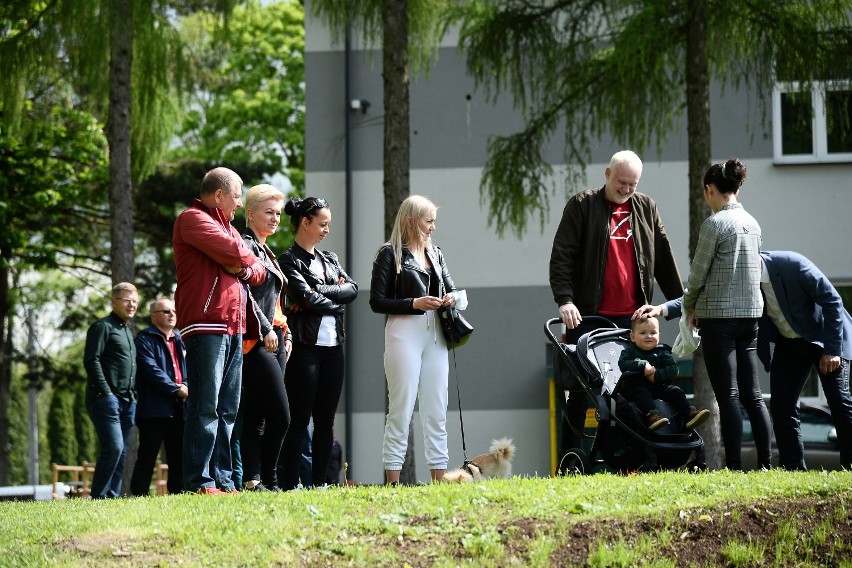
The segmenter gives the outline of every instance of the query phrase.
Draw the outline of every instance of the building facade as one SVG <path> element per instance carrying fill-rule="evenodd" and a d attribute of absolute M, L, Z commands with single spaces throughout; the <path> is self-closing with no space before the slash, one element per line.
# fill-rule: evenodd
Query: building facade
<path fill-rule="evenodd" d="M 488 103 L 466 71 L 464 57 L 449 36 L 427 76 L 416 78 L 411 85 L 411 193 L 429 196 L 439 207 L 434 243 L 441 247 L 456 285 L 467 290 L 470 306 L 465 316 L 477 328 L 470 342 L 457 352 L 456 363 L 469 456 L 485 451 L 493 438 L 512 437 L 518 447 L 514 473 L 549 476 L 551 468 L 550 415 L 544 321 L 559 316 L 548 285 L 548 265 L 553 238 L 567 195 L 555 193 L 542 230 L 533 218 L 525 235 L 499 238 L 480 199 L 479 188 L 488 137 L 519 131 L 522 120 L 505 97 L 495 104 Z M 351 479 L 364 483 L 380 483 L 383 478 L 381 453 L 385 408 L 383 360 L 383 316 L 372 313 L 368 303 L 372 259 L 383 240 L 382 92 L 381 53 L 355 44 L 349 54 L 310 13 L 310 2 L 306 2 L 306 194 L 325 197 L 332 207 L 333 230 L 322 246 L 338 252 L 347 270 L 360 285 L 360 295 L 347 314 L 348 363 L 347 390 L 337 421 L 337 436 L 344 444 Z M 840 285 L 852 281 L 852 243 L 847 221 L 852 215 L 852 167 L 849 162 L 819 163 L 818 158 L 789 162 L 777 156 L 780 135 L 774 132 L 772 116 L 764 123 L 756 94 L 714 89 L 711 104 L 714 161 L 736 155 L 748 165 L 749 177 L 739 199 L 761 224 L 765 249 L 794 249 L 809 257 Z M 681 131 L 663 142 L 661 151 L 643 152 L 644 170 L 639 190 L 655 198 L 674 247 L 682 277 L 689 275 L 686 120 Z M 623 148 L 604 138 L 593 146 L 585 187 L 601 186 L 611 154 Z M 451 467 L 463 464 L 454 371 L 451 356 L 449 426 Z M 428 480 L 418 419 L 415 413 L 415 453 L 419 480 Z M 677 328 L 668 325 L 663 331 L 665 342 L 673 342 Z M 555 167 L 562 160 L 561 148 L 555 145 L 550 149 Z M 657 291 L 653 300 L 660 303 L 665 298 Z"/>

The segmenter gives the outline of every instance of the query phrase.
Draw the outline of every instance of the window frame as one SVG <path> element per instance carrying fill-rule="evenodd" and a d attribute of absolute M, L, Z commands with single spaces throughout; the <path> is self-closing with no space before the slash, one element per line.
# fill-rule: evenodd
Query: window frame
<path fill-rule="evenodd" d="M 772 109 L 774 163 L 779 164 L 807 164 L 830 163 L 845 163 L 852 162 L 852 152 L 838 153 L 829 153 L 825 107 L 825 95 L 826 91 L 845 90 L 852 90 L 852 81 L 817 81 L 810 84 L 803 84 L 799 82 L 781 82 L 776 84 L 773 90 Z M 787 93 L 807 93 L 811 93 L 811 108 L 813 112 L 812 124 L 813 152 L 809 154 L 784 154 L 782 146 L 783 140 L 781 95 Z"/>

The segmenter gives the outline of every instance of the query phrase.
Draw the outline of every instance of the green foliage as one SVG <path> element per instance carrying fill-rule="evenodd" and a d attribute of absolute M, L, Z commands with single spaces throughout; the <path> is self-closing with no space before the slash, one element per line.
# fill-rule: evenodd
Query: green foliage
<path fill-rule="evenodd" d="M 10 443 L 12 450 L 9 461 L 9 485 L 29 484 L 29 383 L 23 375 L 23 367 L 19 365 L 14 368 L 10 391 L 9 410 L 10 427 L 9 431 Z M 36 401 L 38 412 L 39 456 L 39 483 L 47 483 L 51 476 L 50 469 L 50 450 L 48 440 L 48 428 L 47 419 L 50 396 L 49 390 L 40 389 L 37 393 Z"/>
<path fill-rule="evenodd" d="M 589 148 L 605 133 L 611 134 L 619 144 L 640 151 L 654 143 L 658 144 L 679 127 L 686 98 L 686 52 L 689 3 L 664 0 L 590 0 L 586 2 L 539 0 L 483 0 L 460 3 L 449 18 L 460 26 L 459 46 L 466 53 L 468 69 L 492 101 L 506 94 L 525 119 L 523 132 L 491 139 L 480 188 L 483 201 L 489 204 L 490 219 L 502 236 L 508 228 L 520 236 L 527 228 L 528 215 L 538 213 L 542 223 L 548 207 L 548 194 L 556 189 L 547 155 L 543 150 L 559 133 L 564 147 L 562 159 L 568 170 L 561 183 L 566 190 L 574 189 L 589 159 Z M 784 2 L 765 0 L 744 3 L 726 0 L 708 9 L 708 45 L 711 74 L 722 84 L 750 85 L 765 94 L 778 74 L 808 82 L 829 73 L 852 47 L 850 35 L 851 0 L 799 0 Z"/>
<path fill-rule="evenodd" d="M 190 49 L 191 73 L 198 87 L 189 100 L 189 109 L 180 132 L 181 146 L 172 153 L 175 159 L 190 158 L 213 164 L 245 164 L 270 176 L 278 172 L 283 172 L 298 191 L 304 187 L 304 17 L 302 5 L 293 1 L 279 1 L 261 5 L 254 0 L 230 14 L 225 29 L 220 29 L 217 20 L 209 14 L 199 14 L 187 19 L 182 26 L 182 32 Z M 243 171 L 238 170 L 245 181 L 249 180 Z"/>
<path fill-rule="evenodd" d="M 313 12 L 331 29 L 333 40 L 341 44 L 346 37 L 347 29 L 351 23 L 353 33 L 364 39 L 368 46 L 381 46 L 383 37 L 382 0 L 312 0 L 311 5 Z M 446 32 L 443 18 L 455 2 L 451 0 L 407 0 L 409 49 L 409 63 L 414 79 L 422 71 L 427 71 L 430 63 L 435 57 L 441 39 Z"/>
<path fill-rule="evenodd" d="M 56 106 L 46 108 L 28 104 L 27 120 L 29 128 L 16 136 L 0 130 L 0 226 L 5 227 L 0 236 L 0 246 L 19 266 L 26 265 L 39 267 L 54 266 L 61 260 L 68 262 L 79 256 L 79 242 L 98 243 L 98 231 L 104 229 L 105 214 L 101 207 L 105 199 L 107 170 L 106 143 L 99 126 L 91 115 L 68 108 Z"/>
<path fill-rule="evenodd" d="M 77 381 L 74 385 L 73 389 L 74 399 L 74 427 L 78 448 L 77 463 L 90 462 L 95 463 L 98 449 L 98 442 L 93 425 L 88 415 L 85 405 L 85 395 L 86 385 L 85 381 Z"/>
<path fill-rule="evenodd" d="M 74 429 L 75 422 L 74 415 L 74 392 L 67 386 L 54 388 L 48 418 L 48 433 L 50 448 L 51 463 L 64 464 L 76 464 L 79 450 Z"/>
<path fill-rule="evenodd" d="M 27 101 L 40 97 L 36 87 L 44 77 L 62 76 L 71 81 L 76 104 L 105 122 L 109 103 L 109 91 L 110 33 L 112 26 L 112 3 L 105 0 L 56 0 L 49 2 L 6 2 L 0 12 L 0 76 L 4 77 L 0 90 L 0 122 L 14 135 L 27 124 L 25 117 Z M 191 9 L 232 4 L 222 1 L 177 2 L 165 0 L 133 0 L 133 59 L 131 83 L 131 134 L 133 179 L 142 179 L 152 171 L 163 155 L 174 134 L 178 109 L 176 98 L 185 80 L 182 44 L 173 24 L 172 4 L 182 12 Z"/>

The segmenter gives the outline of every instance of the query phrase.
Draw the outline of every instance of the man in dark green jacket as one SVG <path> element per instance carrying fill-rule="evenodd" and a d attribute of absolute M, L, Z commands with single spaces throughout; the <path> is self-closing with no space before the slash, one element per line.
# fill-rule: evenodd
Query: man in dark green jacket
<path fill-rule="evenodd" d="M 84 356 L 84 363 L 87 375 L 86 407 L 100 441 L 100 449 L 91 486 L 91 498 L 119 497 L 121 490 L 126 449 L 135 415 L 136 397 L 135 379 L 136 371 L 136 352 L 133 336 L 127 324 L 137 311 L 138 295 L 136 287 L 132 283 L 122 282 L 112 288 L 112 312 L 92 325 L 88 330 Z"/>

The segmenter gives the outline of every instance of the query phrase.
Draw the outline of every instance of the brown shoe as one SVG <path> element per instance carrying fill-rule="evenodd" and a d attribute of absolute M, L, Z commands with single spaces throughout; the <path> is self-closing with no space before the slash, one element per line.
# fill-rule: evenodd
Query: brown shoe
<path fill-rule="evenodd" d="M 659 429 L 669 424 L 668 418 L 662 417 L 656 412 L 652 412 L 647 415 L 648 421 L 648 430 L 654 431 Z"/>
<path fill-rule="evenodd" d="M 689 413 L 687 422 L 685 426 L 688 429 L 692 429 L 696 428 L 705 422 L 710 416 L 710 411 L 706 409 L 701 410 L 693 410 Z"/>
<path fill-rule="evenodd" d="M 203 487 L 198 490 L 198 494 L 205 495 L 224 495 L 228 493 L 219 489 L 215 487 Z"/>

